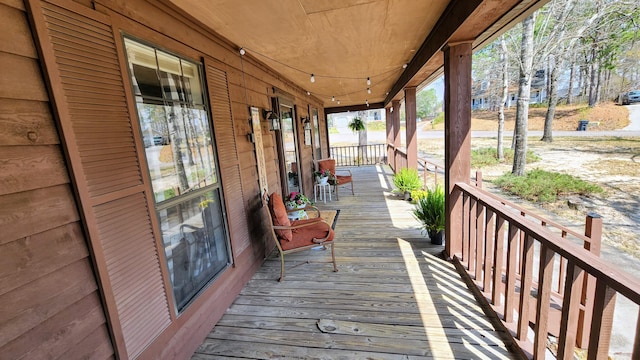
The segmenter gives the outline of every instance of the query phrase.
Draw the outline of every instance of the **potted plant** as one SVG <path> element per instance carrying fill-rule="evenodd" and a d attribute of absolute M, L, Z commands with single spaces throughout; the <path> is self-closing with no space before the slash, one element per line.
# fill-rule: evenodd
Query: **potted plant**
<path fill-rule="evenodd" d="M 405 200 L 409 200 L 411 195 L 411 191 L 417 190 L 421 188 L 421 182 L 420 178 L 416 169 L 403 168 L 393 176 L 393 181 L 396 188 L 394 191 L 404 196 Z"/>
<path fill-rule="evenodd" d="M 323 170 L 325 171 L 315 171 L 314 174 L 316 178 L 317 183 L 321 185 L 327 184 L 328 180 L 331 175 L 330 171 L 327 169 Z"/>
<path fill-rule="evenodd" d="M 310 199 L 303 194 L 298 192 L 291 192 L 287 197 L 282 200 L 284 200 L 284 204 L 287 210 L 300 209 L 304 209 L 308 204 L 312 204 L 311 203 Z M 306 213 L 305 210 L 301 210 L 296 212 L 289 212 L 290 218 L 294 218 L 301 219 L 306 217 Z"/>
<path fill-rule="evenodd" d="M 423 233 L 426 232 L 430 239 L 432 244 L 442 245 L 445 226 L 445 193 L 443 187 L 439 185 L 433 190 L 427 188 L 427 194 L 417 202 L 413 211 L 414 217 L 422 223 Z"/>
<path fill-rule="evenodd" d="M 366 129 L 365 128 L 364 122 L 361 118 L 357 117 L 355 117 L 347 124 L 348 128 L 355 132 L 361 131 Z"/>

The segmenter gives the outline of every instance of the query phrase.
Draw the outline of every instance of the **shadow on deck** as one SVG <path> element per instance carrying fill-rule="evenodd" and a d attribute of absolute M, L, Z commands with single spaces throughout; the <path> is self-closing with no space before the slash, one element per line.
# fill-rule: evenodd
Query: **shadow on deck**
<path fill-rule="evenodd" d="M 288 270 L 283 282 L 278 284 L 279 262 L 277 257 L 270 258 L 246 286 L 191 359 L 242 358 L 405 359 L 442 358 L 507 359 L 516 358 L 505 346 L 500 333 L 496 331 L 452 265 L 440 258 L 444 247 L 432 245 L 421 234 L 419 224 L 411 215 L 412 205 L 391 194 L 391 171 L 386 165 L 352 168 L 357 195 L 341 189 L 339 201 L 317 204 L 322 209 L 342 209 L 336 228 L 336 256 L 339 272 L 334 273 L 329 263 L 310 263 Z M 304 260 L 325 261 L 330 259 L 329 251 L 312 250 L 287 256 L 287 266 Z"/>

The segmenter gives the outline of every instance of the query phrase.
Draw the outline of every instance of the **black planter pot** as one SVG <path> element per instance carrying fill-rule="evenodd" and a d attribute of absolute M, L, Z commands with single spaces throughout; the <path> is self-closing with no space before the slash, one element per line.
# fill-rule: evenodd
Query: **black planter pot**
<path fill-rule="evenodd" d="M 432 244 L 438 245 L 442 245 L 444 242 L 444 230 L 439 230 L 441 231 L 430 231 L 429 234 L 428 234 Z"/>

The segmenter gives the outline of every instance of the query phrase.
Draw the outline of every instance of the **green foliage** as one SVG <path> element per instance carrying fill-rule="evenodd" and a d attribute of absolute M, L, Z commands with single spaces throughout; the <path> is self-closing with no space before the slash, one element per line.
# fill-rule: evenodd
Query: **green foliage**
<path fill-rule="evenodd" d="M 471 166 L 480 169 L 487 166 L 497 165 L 501 162 L 498 159 L 498 150 L 494 148 L 481 148 L 471 150 Z M 527 150 L 527 164 L 532 164 L 536 162 L 540 161 L 540 157 L 530 150 Z M 513 149 L 504 149 L 504 163 L 513 163 Z"/>
<path fill-rule="evenodd" d="M 427 195 L 418 201 L 413 211 L 414 217 L 422 223 L 423 231 L 431 235 L 445 228 L 445 193 L 442 186 L 438 185 L 434 190 L 427 189 Z"/>
<path fill-rule="evenodd" d="M 444 123 L 445 117 L 445 116 L 444 112 L 440 112 L 434 119 L 432 122 L 432 127 L 436 127 L 434 126 L 441 123 Z"/>
<path fill-rule="evenodd" d="M 355 132 L 366 130 L 365 129 L 364 121 L 360 117 L 355 117 L 347 124 L 348 128 Z"/>
<path fill-rule="evenodd" d="M 497 156 L 497 148 L 481 148 L 479 149 L 473 149 L 471 153 L 471 163 L 472 167 L 477 168 L 481 168 L 498 164 L 500 163 Z M 538 156 L 530 150 L 527 151 L 526 159 L 527 163 L 534 163 L 540 161 L 540 157 Z M 504 150 L 504 162 L 509 163 L 513 161 L 514 150 L 508 148 Z"/>
<path fill-rule="evenodd" d="M 599 185 L 592 184 L 567 174 L 554 173 L 539 169 L 535 169 L 526 173 L 524 176 L 515 176 L 510 173 L 504 174 L 493 182 L 506 192 L 513 194 L 530 201 L 541 203 L 555 202 L 559 196 L 574 195 L 587 195 L 595 193 L 602 193 L 603 189 Z"/>
<path fill-rule="evenodd" d="M 423 90 L 418 93 L 416 97 L 416 117 L 423 119 L 427 117 L 435 115 L 437 109 L 439 104 L 435 89 L 433 88 L 427 90 Z"/>
<path fill-rule="evenodd" d="M 367 125 L 367 131 L 386 131 L 386 123 L 383 121 L 369 121 Z"/>
<path fill-rule="evenodd" d="M 402 194 L 406 192 L 410 192 L 421 188 L 421 181 L 418 173 L 416 169 L 403 168 L 393 176 L 393 181 L 397 192 Z"/>

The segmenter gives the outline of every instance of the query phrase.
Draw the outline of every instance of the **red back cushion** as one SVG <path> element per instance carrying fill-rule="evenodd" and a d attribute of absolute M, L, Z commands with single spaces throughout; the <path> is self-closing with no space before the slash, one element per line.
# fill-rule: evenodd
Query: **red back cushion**
<path fill-rule="evenodd" d="M 332 175 L 335 175 L 335 171 L 336 167 L 335 163 L 335 159 L 327 159 L 325 160 L 319 160 L 318 163 L 318 171 L 322 172 L 325 170 L 329 170 Z"/>
<path fill-rule="evenodd" d="M 272 193 L 269 200 L 269 205 L 270 211 L 272 218 L 273 225 L 278 226 L 291 226 L 291 222 L 287 215 L 287 212 L 285 207 L 281 196 L 277 193 Z M 279 239 L 287 241 L 292 241 L 292 231 L 289 229 L 285 230 L 281 229 L 276 229 L 275 232 Z"/>

